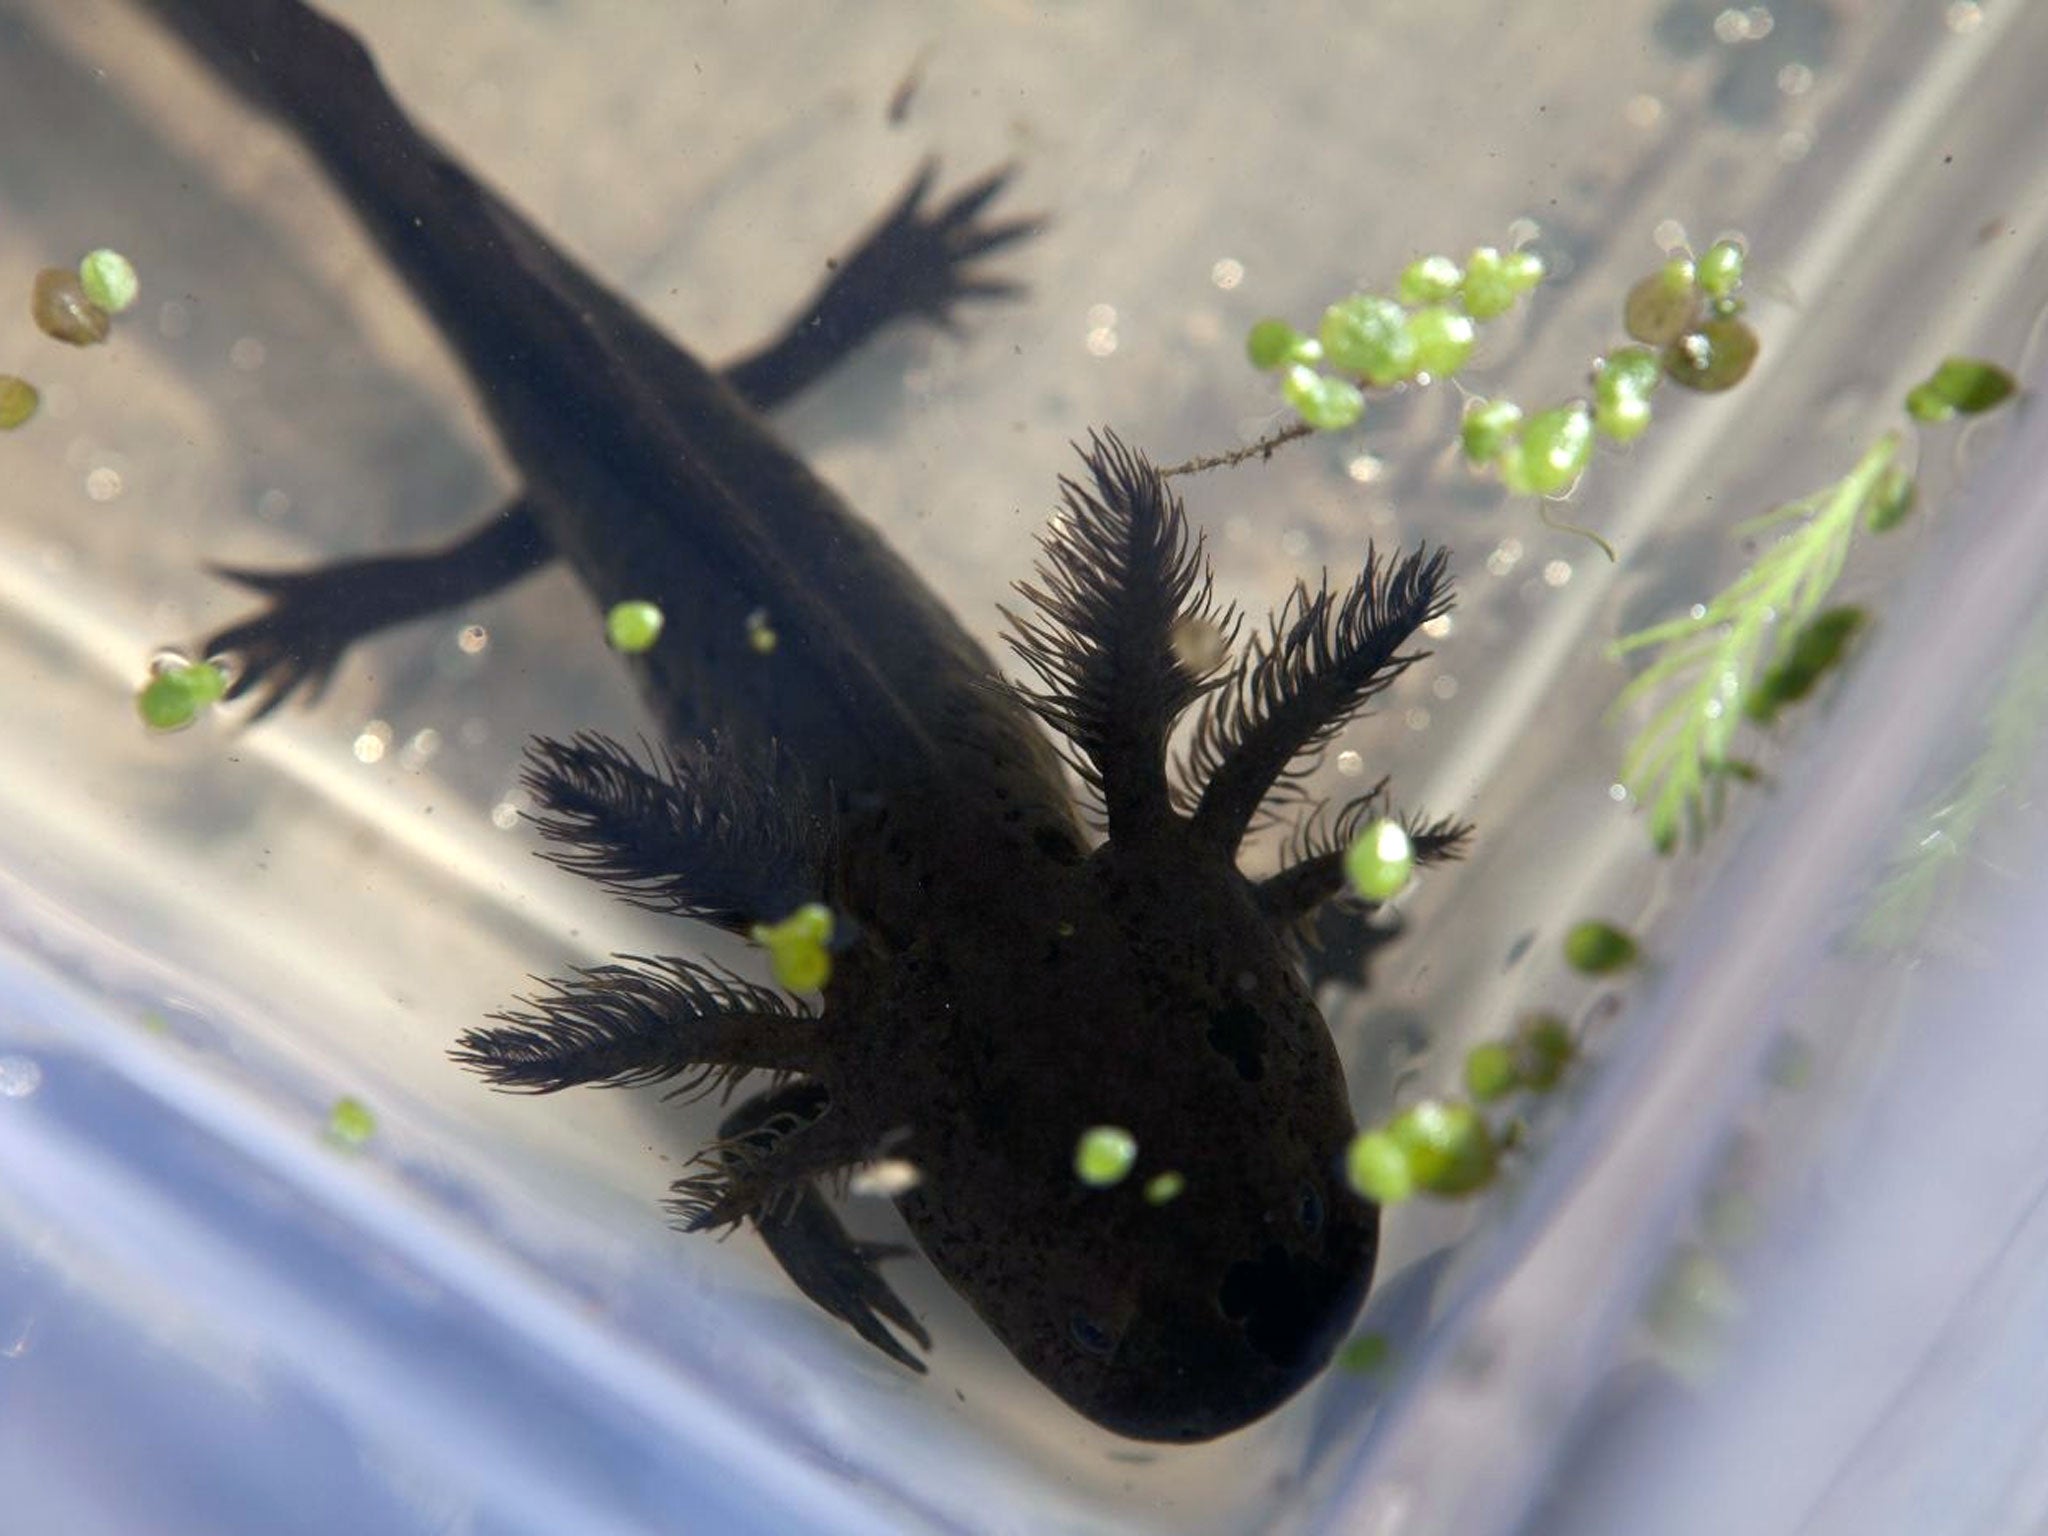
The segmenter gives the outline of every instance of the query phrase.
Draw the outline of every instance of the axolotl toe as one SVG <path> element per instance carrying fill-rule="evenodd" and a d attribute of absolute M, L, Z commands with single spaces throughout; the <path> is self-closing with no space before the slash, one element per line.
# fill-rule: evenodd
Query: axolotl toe
<path fill-rule="evenodd" d="M 241 662 L 235 690 L 264 709 L 320 682 L 354 639 L 565 559 L 599 607 L 651 602 L 668 621 L 633 667 L 660 744 L 638 754 L 596 735 L 534 745 L 528 782 L 558 859 L 647 907 L 745 935 L 815 911 L 832 939 L 802 992 L 682 958 L 629 957 L 569 975 L 462 1037 L 455 1058 L 511 1091 L 642 1084 L 709 1090 L 764 1072 L 773 1086 L 739 1103 L 672 1197 L 686 1228 L 751 1224 L 802 1292 L 909 1369 L 930 1338 L 879 1270 L 891 1248 L 851 1238 L 825 1192 L 883 1156 L 914 1171 L 895 1201 L 918 1245 L 1030 1372 L 1089 1419 L 1137 1439 L 1195 1442 L 1244 1426 L 1287 1399 L 1323 1367 L 1360 1307 L 1374 1270 L 1378 1215 L 1340 1176 L 1354 1124 L 1338 1053 L 1298 971 L 1300 932 L 1341 890 L 1340 851 L 1367 818 L 1388 813 L 1381 788 L 1307 818 L 1278 874 L 1248 878 L 1235 861 L 1260 808 L 1419 654 L 1403 647 L 1450 603 L 1442 551 L 1366 561 L 1348 586 L 1299 586 L 1263 626 L 1216 603 L 1201 546 L 1160 471 L 1110 433 L 1088 442 L 1010 636 L 1033 680 L 1012 683 L 879 537 L 761 419 L 890 318 L 944 318 L 957 303 L 1016 291 L 971 264 L 1033 228 L 981 218 L 1003 181 L 987 177 L 933 210 L 924 172 L 776 344 L 714 374 L 425 138 L 388 93 L 359 41 L 297 0 L 150 0 L 205 58 L 298 134 L 443 331 L 524 483 L 512 505 L 454 545 L 292 575 L 238 573 L 270 606 L 211 640 Z M 1079 1178 L 1076 1147 L 1106 1126 L 1136 1149 L 1120 1181 Z M 1465 828 L 1410 822 L 1420 860 L 1452 857 Z M 1175 756 L 1168 738 L 1192 711 L 1186 746 Z"/>

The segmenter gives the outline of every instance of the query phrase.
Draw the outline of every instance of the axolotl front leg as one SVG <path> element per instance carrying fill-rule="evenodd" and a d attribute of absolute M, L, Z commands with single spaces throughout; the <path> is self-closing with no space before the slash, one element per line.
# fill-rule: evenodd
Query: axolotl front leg
<path fill-rule="evenodd" d="M 231 655 L 237 663 L 228 697 L 254 699 L 253 720 L 267 716 L 295 694 L 317 699 L 350 646 L 380 631 L 490 596 L 548 565 L 556 555 L 522 494 L 463 536 L 446 545 L 293 570 L 264 570 L 219 566 L 216 573 L 266 598 L 266 608 L 209 636 L 200 647 L 205 656 Z M 883 328 L 900 319 L 918 319 L 950 329 L 960 303 L 1015 297 L 1022 285 L 975 270 L 973 262 L 1036 233 L 1041 221 L 1027 217 L 987 220 L 980 217 L 1009 181 L 1008 169 L 984 175 L 935 207 L 929 206 L 937 166 L 927 161 L 893 204 L 844 257 L 831 264 L 830 277 L 772 341 L 726 366 L 720 377 L 756 409 L 770 412 L 794 399 Z M 565 267 L 563 279 L 581 285 L 586 279 Z"/>

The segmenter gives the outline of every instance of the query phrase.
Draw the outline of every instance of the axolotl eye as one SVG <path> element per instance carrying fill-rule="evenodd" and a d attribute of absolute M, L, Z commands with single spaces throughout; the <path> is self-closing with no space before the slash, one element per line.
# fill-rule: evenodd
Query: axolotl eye
<path fill-rule="evenodd" d="M 1298 1192 L 1296 1211 L 1297 1220 L 1304 1233 L 1312 1237 L 1320 1232 L 1324 1219 L 1324 1208 L 1321 1195 L 1314 1185 L 1304 1184 Z"/>
<path fill-rule="evenodd" d="M 1077 1312 L 1070 1317 L 1069 1330 L 1074 1343 L 1086 1353 L 1103 1358 L 1109 1357 L 1114 1350 L 1115 1342 L 1108 1330 L 1085 1314 Z"/>

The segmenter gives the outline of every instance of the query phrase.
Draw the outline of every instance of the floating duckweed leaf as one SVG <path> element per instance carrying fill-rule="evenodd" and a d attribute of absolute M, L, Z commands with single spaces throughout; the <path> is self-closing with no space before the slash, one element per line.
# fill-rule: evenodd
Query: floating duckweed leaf
<path fill-rule="evenodd" d="M 1315 360 L 1301 355 L 1304 344 L 1310 340 L 1285 322 L 1277 319 L 1267 319 L 1254 324 L 1247 338 L 1247 355 L 1254 366 L 1262 371 L 1271 371 L 1289 363 Z"/>
<path fill-rule="evenodd" d="M 1175 1200 L 1185 1190 L 1185 1177 L 1177 1171 L 1166 1171 L 1154 1176 L 1143 1186 L 1143 1197 L 1148 1204 L 1162 1206 Z"/>
<path fill-rule="evenodd" d="M 79 269 L 80 284 L 87 299 L 109 314 L 119 314 L 133 306 L 139 294 L 139 278 L 131 262 L 121 254 L 106 247 L 89 252 L 81 262 Z"/>
<path fill-rule="evenodd" d="M 798 992 L 822 990 L 831 977 L 831 959 L 828 947 L 834 934 L 834 920 L 831 908 L 821 903 L 806 903 L 777 923 L 753 925 L 749 933 L 754 942 L 769 950 L 771 968 L 780 986 Z"/>
<path fill-rule="evenodd" d="M 1648 398 L 1663 378 L 1663 368 L 1658 355 L 1646 346 L 1631 346 L 1617 349 L 1602 358 L 1594 377 L 1595 399 Z"/>
<path fill-rule="evenodd" d="M 1524 249 L 1506 252 L 1501 259 L 1501 271 L 1503 279 L 1517 296 L 1525 295 L 1539 285 L 1545 276 L 1546 270 L 1542 257 L 1536 251 Z"/>
<path fill-rule="evenodd" d="M 1422 257 L 1409 265 L 1400 276 L 1398 290 L 1401 302 L 1413 306 L 1439 304 L 1453 297 L 1458 291 L 1465 275 L 1454 260 L 1441 255 Z"/>
<path fill-rule="evenodd" d="M 1345 852 L 1344 869 L 1352 890 L 1364 900 L 1377 903 L 1389 900 L 1404 888 L 1412 876 L 1415 861 L 1412 841 L 1400 822 L 1383 817 L 1367 825 L 1351 843 Z"/>
<path fill-rule="evenodd" d="M 1519 436 L 1523 414 L 1519 406 L 1508 399 L 1475 400 L 1465 412 L 1461 425 L 1461 447 L 1469 463 L 1478 466 L 1492 465 L 1507 452 Z"/>
<path fill-rule="evenodd" d="M 32 290 L 32 315 L 37 326 L 54 339 L 80 347 L 105 341 L 111 325 L 109 314 L 88 297 L 76 272 L 47 267 L 37 273 Z"/>
<path fill-rule="evenodd" d="M 1346 1177 L 1351 1188 L 1363 1198 L 1379 1205 L 1397 1204 L 1413 1196 L 1416 1186 L 1407 1154 L 1391 1135 L 1382 1130 L 1365 1130 L 1353 1137 L 1346 1153 Z"/>
<path fill-rule="evenodd" d="M 1461 296 L 1466 312 L 1478 321 L 1493 318 L 1509 311 L 1522 289 L 1508 262 L 1496 248 L 1480 247 L 1472 252 L 1467 262 Z"/>
<path fill-rule="evenodd" d="M 1501 461 L 1502 482 L 1515 494 L 1557 495 L 1571 488 L 1589 461 L 1593 442 L 1593 420 L 1584 406 L 1575 403 L 1542 412 L 1528 421 L 1517 444 Z"/>
<path fill-rule="evenodd" d="M 1698 316 L 1700 306 L 1692 262 L 1676 258 L 1635 284 L 1625 299 L 1624 323 L 1629 336 L 1652 347 L 1664 347 L 1685 333 Z"/>
<path fill-rule="evenodd" d="M 1664 370 L 1674 383 L 1702 393 L 1721 392 L 1739 383 L 1748 373 L 1759 351 L 1758 339 L 1746 323 L 1731 315 L 1720 315 L 1681 336 L 1668 347 L 1664 356 Z"/>
<path fill-rule="evenodd" d="M 33 385 L 16 376 L 0 374 L 0 430 L 10 430 L 20 426 L 34 415 L 40 403 L 40 394 Z"/>
<path fill-rule="evenodd" d="M 1409 318 L 1409 326 L 1415 342 L 1415 371 L 1436 380 L 1454 375 L 1468 361 L 1475 347 L 1477 334 L 1476 322 L 1467 314 L 1441 305 L 1417 310 Z"/>
<path fill-rule="evenodd" d="M 1650 423 L 1653 413 L 1649 400 L 1643 396 L 1629 394 L 1596 401 L 1593 419 L 1595 430 L 1602 436 L 1616 443 L 1629 443 L 1641 436 Z"/>
<path fill-rule="evenodd" d="M 1490 1127 L 1474 1106 L 1462 1101 L 1427 1099 L 1396 1116 L 1387 1126 L 1387 1134 L 1406 1157 L 1409 1174 L 1417 1188 L 1440 1195 L 1465 1195 L 1484 1187 L 1494 1176 L 1498 1152 Z"/>
<path fill-rule="evenodd" d="M 177 731 L 193 724 L 206 707 L 220 700 L 226 692 L 226 676 L 210 661 L 187 665 L 175 663 L 158 670 L 137 694 L 137 710 L 146 726 L 158 732 Z"/>
<path fill-rule="evenodd" d="M 1845 604 L 1827 609 L 1801 625 L 1744 699 L 1744 713 L 1759 724 L 1772 724 L 1781 708 L 1806 698 L 1826 673 L 1838 664 L 1850 643 L 1868 620 L 1865 610 Z"/>
<path fill-rule="evenodd" d="M 1131 1172 L 1137 1157 L 1137 1142 L 1129 1131 L 1118 1126 L 1091 1126 L 1077 1141 L 1074 1157 L 1074 1171 L 1083 1183 L 1095 1188 L 1107 1188 L 1122 1182 Z"/>
<path fill-rule="evenodd" d="M 1895 465 L 1886 470 L 1878 481 L 1865 514 L 1865 526 L 1871 533 L 1883 533 L 1895 527 L 1909 516 L 1917 501 L 1917 485 L 1911 473 L 1902 467 Z"/>
<path fill-rule="evenodd" d="M 1325 309 L 1318 335 L 1326 359 L 1335 366 L 1360 376 L 1382 388 L 1410 377 L 1416 371 L 1418 346 L 1406 309 L 1388 298 L 1358 293 Z"/>
<path fill-rule="evenodd" d="M 1723 240 L 1715 242 L 1699 259 L 1695 277 L 1698 288 L 1710 299 L 1724 299 L 1733 295 L 1743 279 L 1744 251 L 1735 241 Z"/>
<path fill-rule="evenodd" d="M 1390 1349 L 1387 1339 L 1381 1334 L 1367 1333 L 1348 1341 L 1337 1353 L 1335 1363 L 1339 1369 L 1352 1374 L 1373 1374 L 1384 1368 L 1390 1357 Z"/>
<path fill-rule="evenodd" d="M 1297 364 L 1288 368 L 1283 383 L 1283 395 L 1308 425 L 1318 430 L 1340 430 L 1356 423 L 1362 417 L 1365 402 L 1362 392 L 1347 380 L 1322 375 L 1306 365 Z"/>
<path fill-rule="evenodd" d="M 1575 1046 L 1566 1022 L 1555 1014 L 1538 1014 L 1524 1020 L 1517 1026 L 1512 1047 L 1516 1077 L 1521 1086 L 1537 1092 L 1546 1092 L 1555 1087 L 1575 1054 Z"/>
<path fill-rule="evenodd" d="M 352 1147 L 361 1146 L 369 1140 L 376 1130 L 375 1116 L 367 1106 L 353 1096 L 345 1096 L 336 1100 L 330 1110 L 326 1127 L 329 1137 L 340 1144 Z"/>
<path fill-rule="evenodd" d="M 1909 391 L 1905 403 L 1908 413 L 1919 421 L 1931 423 L 1947 420 L 1958 414 L 1969 415 L 1984 413 L 2005 402 L 2018 388 L 2012 376 L 1999 366 L 1977 359 L 1951 357 L 1944 360 L 1930 377 Z"/>
<path fill-rule="evenodd" d="M 1606 975 L 1625 969 L 1635 963 L 1639 956 L 1639 948 L 1635 940 L 1623 930 L 1601 921 L 1589 920 L 1574 926 L 1564 939 L 1564 956 L 1573 968 L 1590 975 Z"/>
<path fill-rule="evenodd" d="M 1463 1074 L 1467 1090 L 1480 1103 L 1490 1103 L 1506 1096 L 1520 1086 L 1515 1057 L 1509 1047 L 1499 1042 L 1486 1042 L 1473 1047 L 1466 1055 Z"/>
<path fill-rule="evenodd" d="M 606 614 L 606 632 L 609 643 L 622 653 L 637 654 L 646 652 L 655 644 L 662 630 L 665 620 L 662 610 L 654 603 L 642 600 L 629 600 L 615 604 Z"/>

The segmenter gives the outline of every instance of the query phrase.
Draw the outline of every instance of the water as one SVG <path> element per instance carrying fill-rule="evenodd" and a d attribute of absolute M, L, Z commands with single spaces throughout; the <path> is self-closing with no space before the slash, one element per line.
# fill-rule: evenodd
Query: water
<path fill-rule="evenodd" d="M 11 478 L 0 601 L 0 749 L 17 812 L 0 830 L 7 935 L 35 972 L 8 1053 L 43 1083 L 1 1106 L 22 1143 L 70 1150 L 6 1208 L 26 1290 L 1 1402 L 41 1443 L 60 1381 L 96 1382 L 117 1403 L 141 1351 L 165 1374 L 125 1412 L 170 1433 L 218 1472 L 187 1484 L 194 1525 L 218 1522 L 257 1430 L 218 1403 L 291 1404 L 329 1427 L 304 1460 L 369 1502 L 334 1501 L 332 1529 L 661 1529 L 693 1487 L 691 1444 L 769 1471 L 786 1510 L 898 1529 L 1250 1530 L 1280 1518 L 1311 1526 L 1365 1440 L 1365 1397 L 1339 1381 L 1222 1446 L 1162 1454 L 1086 1428 L 1014 1367 L 928 1273 L 906 1267 L 903 1289 L 940 1341 L 931 1382 L 910 1382 L 803 1304 L 744 1237 L 722 1246 L 669 1233 L 654 1202 L 712 1113 L 644 1096 L 486 1094 L 442 1054 L 457 1031 L 502 1005 L 528 976 L 675 937 L 562 878 L 516 817 L 524 739 L 583 728 L 638 730 L 638 710 L 569 578 L 557 573 L 353 652 L 318 707 L 243 733 L 216 727 L 146 740 L 128 702 L 150 652 L 241 614 L 202 563 L 289 564 L 452 536 L 512 487 L 433 334 L 293 150 L 115 0 L 0 7 L 0 274 L 17 273 L 25 302 L 0 319 L 7 369 L 44 389 L 44 415 L 0 444 Z M 927 152 L 951 180 L 1014 159 L 1009 206 L 1053 214 L 1044 237 L 998 263 L 1032 285 L 1022 303 L 973 311 L 956 337 L 890 332 L 784 418 L 787 433 L 992 644 L 1069 443 L 1100 422 L 1165 459 L 1229 446 L 1277 419 L 1267 383 L 1240 363 L 1239 337 L 1270 312 L 1304 323 L 1353 283 L 1384 283 L 1418 252 L 1529 237 L 1560 277 L 1490 341 L 1474 387 L 1543 401 L 1616 338 L 1620 294 L 1657 260 L 1663 223 L 1747 235 L 1765 351 L 1757 376 L 1733 397 L 1665 403 L 1637 452 L 1602 458 L 1569 514 L 1617 542 L 1613 568 L 1588 544 L 1505 505 L 1441 455 L 1457 403 L 1445 393 L 1376 405 L 1364 432 L 1186 485 L 1226 595 L 1261 613 L 1303 571 L 1354 569 L 1366 542 L 1448 541 L 1464 603 L 1434 660 L 1337 745 L 1393 778 L 1402 804 L 1472 818 L 1481 834 L 1467 863 L 1429 878 L 1368 999 L 1333 999 L 1362 1116 L 1444 1082 L 1470 1037 L 1497 1032 L 1520 1008 L 1588 1013 L 1602 998 L 1552 960 L 1563 923 L 1595 911 L 1619 914 L 1667 951 L 1734 839 L 1700 860 L 1658 864 L 1610 796 L 1622 734 L 1600 720 L 1621 676 L 1596 655 L 1621 630 L 1681 611 L 1733 572 L 1726 527 L 1841 474 L 1904 386 L 1944 350 L 2016 359 L 2047 292 L 2034 60 L 2048 12 L 1818 5 L 1778 8 L 1767 34 L 1723 42 L 1715 7 L 1608 4 L 1561 28 L 1542 8 L 1333 9 L 1285 25 L 1234 7 L 850 10 L 811 26 L 756 7 L 656 19 L 645 7 L 537 3 L 492 14 L 335 7 L 371 41 L 402 99 L 568 246 L 709 357 L 769 333 Z M 32 333 L 28 278 L 42 265 L 111 244 L 135 258 L 144 283 L 111 348 L 74 355 Z M 156 1144 L 107 1130 L 162 1095 L 233 1150 L 185 1182 L 141 1177 Z M 1499 1212 L 1417 1205 L 1390 1218 L 1381 1274 L 1391 1277 Z M 339 1155 L 320 1138 L 330 1105 L 353 1094 L 378 1120 L 371 1146 Z M 1858 580 L 1880 595 L 1936 534 L 1858 555 Z M 7 1435 L 9 1486 L 78 1487 Z M 1930 438 L 1929 501 L 1955 479 L 1951 435 Z M 504 1401 L 572 1405 L 557 1420 L 485 1411 Z M 1376 1484 L 1428 1512 L 1430 1484 Z M 471 1319 L 447 1371 L 422 1364 Z"/>

